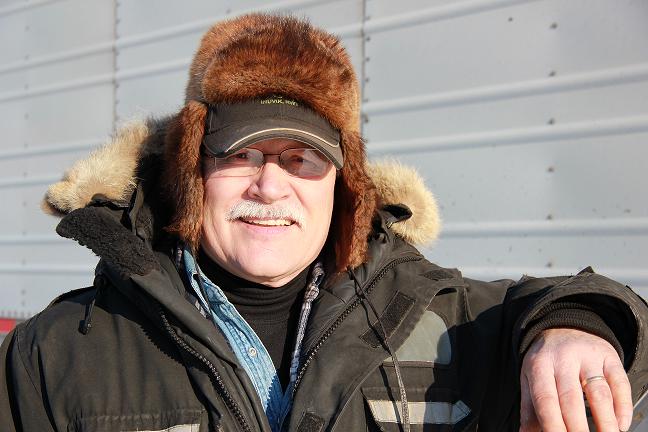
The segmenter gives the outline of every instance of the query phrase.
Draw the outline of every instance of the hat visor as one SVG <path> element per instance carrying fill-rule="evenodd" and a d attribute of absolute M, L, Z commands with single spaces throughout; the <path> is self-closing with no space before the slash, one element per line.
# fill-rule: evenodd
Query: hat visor
<path fill-rule="evenodd" d="M 288 122 L 284 119 L 280 122 L 256 122 L 252 124 L 232 125 L 221 129 L 211 134 L 205 135 L 203 143 L 209 153 L 217 157 L 225 157 L 241 149 L 262 141 L 270 139 L 283 138 L 291 139 L 308 145 L 322 152 L 334 165 L 337 169 L 341 169 L 343 165 L 343 157 L 339 142 L 313 127 L 305 127 L 299 122 Z"/>

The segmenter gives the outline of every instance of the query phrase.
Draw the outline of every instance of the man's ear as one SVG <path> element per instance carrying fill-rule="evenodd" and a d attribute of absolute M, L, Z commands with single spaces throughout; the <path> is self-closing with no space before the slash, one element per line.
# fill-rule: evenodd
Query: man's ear
<path fill-rule="evenodd" d="M 174 207 L 170 225 L 164 228 L 169 232 L 177 235 L 188 243 L 192 250 L 196 250 L 200 238 L 203 214 L 203 198 L 204 190 L 203 185 L 201 156 L 200 151 L 205 128 L 205 121 L 208 110 L 205 104 L 195 101 L 189 101 L 185 106 L 172 120 L 166 137 L 165 162 L 165 189 L 169 200 Z"/>

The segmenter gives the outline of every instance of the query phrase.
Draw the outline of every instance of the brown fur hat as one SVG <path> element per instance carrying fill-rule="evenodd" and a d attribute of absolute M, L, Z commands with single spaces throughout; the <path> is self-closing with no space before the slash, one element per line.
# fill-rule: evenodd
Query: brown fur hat
<path fill-rule="evenodd" d="M 366 155 L 359 129 L 360 113 L 358 83 L 349 57 L 339 40 L 334 36 L 294 17 L 262 14 L 249 14 L 216 24 L 204 36 L 191 64 L 189 81 L 186 88 L 185 106 L 172 121 L 167 138 L 166 160 L 167 182 L 166 189 L 175 208 L 173 219 L 167 230 L 178 235 L 196 249 L 200 241 L 203 210 L 203 183 L 200 165 L 200 150 L 208 104 L 240 102 L 267 95 L 278 94 L 297 100 L 307 105 L 328 120 L 341 133 L 341 145 L 345 161 L 336 182 L 334 211 L 328 243 L 333 247 L 336 271 L 343 271 L 347 266 L 356 267 L 367 260 L 367 239 L 376 207 L 375 189 L 366 171 Z"/>

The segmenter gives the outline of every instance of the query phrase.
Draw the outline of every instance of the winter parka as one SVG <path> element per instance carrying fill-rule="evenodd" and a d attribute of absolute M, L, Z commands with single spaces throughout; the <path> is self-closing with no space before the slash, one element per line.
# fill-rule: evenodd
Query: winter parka
<path fill-rule="evenodd" d="M 439 267 L 425 259 L 407 240 L 412 216 L 405 204 L 421 213 L 434 210 L 432 201 L 409 203 L 400 166 L 374 167 L 374 175 L 383 177 L 381 194 L 400 197 L 401 201 L 387 202 L 375 219 L 372 236 L 368 239 L 369 261 L 349 272 L 328 277 L 313 305 L 303 345 L 292 411 L 285 430 L 299 432 L 400 430 L 400 392 L 405 389 L 412 431 L 518 431 L 520 341 L 540 309 L 553 302 L 567 300 L 588 304 L 611 327 L 622 348 L 635 402 L 648 386 L 648 354 L 645 341 L 648 310 L 644 302 L 627 287 L 587 270 L 573 276 L 482 282 L 464 278 L 458 270 Z M 90 200 L 75 207 L 61 221 L 56 231 L 92 249 L 100 258 L 93 286 L 62 294 L 43 311 L 17 327 L 4 341 L 0 354 L 0 428 L 3 432 L 26 431 L 175 431 L 271 431 L 256 391 L 222 334 L 202 312 L 174 258 L 175 240 L 161 233 L 160 222 L 165 216 L 155 197 L 156 153 L 137 152 L 124 156 L 137 158 L 139 184 L 132 193 L 117 200 L 84 190 L 94 183 L 81 174 L 68 176 L 69 188 L 80 187 Z M 93 155 L 94 159 L 114 158 L 120 145 L 156 141 L 157 132 L 140 125 L 123 132 L 112 146 Z M 397 380 L 396 369 L 402 373 L 402 386 Z M 91 162 L 85 162 L 87 170 L 96 171 Z"/>

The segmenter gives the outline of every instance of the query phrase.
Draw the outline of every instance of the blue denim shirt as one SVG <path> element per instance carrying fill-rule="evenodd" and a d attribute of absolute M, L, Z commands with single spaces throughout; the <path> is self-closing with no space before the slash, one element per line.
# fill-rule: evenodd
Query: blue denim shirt
<path fill-rule="evenodd" d="M 319 292 L 319 284 L 323 278 L 323 272 L 319 262 L 314 268 L 311 281 L 308 285 L 300 316 L 295 348 L 293 352 L 290 373 L 290 382 L 284 394 L 278 375 L 268 351 L 254 331 L 229 301 L 221 289 L 207 278 L 199 269 L 195 260 L 189 250 L 185 248 L 183 252 L 183 259 L 185 270 L 195 292 L 205 309 L 211 312 L 211 318 L 227 339 L 239 362 L 245 370 L 250 378 L 260 399 L 273 432 L 280 432 L 284 421 L 291 409 L 294 383 L 298 369 L 301 346 L 311 304 Z M 199 276 L 203 284 L 207 299 L 203 295 L 198 283 Z"/>

